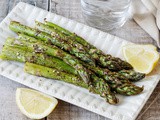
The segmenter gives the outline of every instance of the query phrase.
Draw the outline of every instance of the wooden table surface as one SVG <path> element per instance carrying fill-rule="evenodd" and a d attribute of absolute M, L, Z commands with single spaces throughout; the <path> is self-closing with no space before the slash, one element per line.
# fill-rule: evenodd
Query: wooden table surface
<path fill-rule="evenodd" d="M 84 23 L 83 18 L 81 14 L 80 0 L 0 0 L 0 21 L 2 21 L 5 17 L 12 9 L 18 2 L 23 1 L 47 10 L 77 21 Z M 20 112 L 15 102 L 15 94 L 16 88 L 21 87 L 26 87 L 18 83 L 12 81 L 4 77 L 0 76 L 0 120 L 30 120 Z M 59 100 L 59 103 L 56 109 L 47 117 L 42 120 L 110 120 L 107 118 L 105 118 L 101 116 L 86 110 L 70 104 L 63 101 Z M 110 33 L 117 36 L 132 42 L 138 43 L 142 44 L 147 43 L 155 44 L 152 38 L 132 20 L 129 20 L 123 27 L 116 30 L 110 31 Z M 160 120 L 160 94 L 159 96 L 160 88 L 160 83 L 159 83 L 151 96 L 140 113 L 137 119 L 138 120 Z"/>

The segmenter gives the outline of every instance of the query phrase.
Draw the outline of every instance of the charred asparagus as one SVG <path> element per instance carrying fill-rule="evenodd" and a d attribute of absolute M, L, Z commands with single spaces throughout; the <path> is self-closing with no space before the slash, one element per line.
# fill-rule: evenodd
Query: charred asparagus
<path fill-rule="evenodd" d="M 49 22 L 45 20 L 45 24 L 68 36 L 71 38 L 72 36 L 72 40 L 74 40 L 86 47 L 89 51 L 89 54 L 100 63 L 101 66 L 106 67 L 111 70 L 117 71 L 120 70 L 125 69 L 129 70 L 127 69 L 132 69 L 132 66 L 128 63 L 118 58 L 112 57 L 112 56 L 108 54 L 106 55 L 100 50 L 99 50 L 94 46 L 90 44 L 85 40 L 81 37 L 77 35 L 74 33 L 72 33 L 69 31 L 51 22 Z"/>

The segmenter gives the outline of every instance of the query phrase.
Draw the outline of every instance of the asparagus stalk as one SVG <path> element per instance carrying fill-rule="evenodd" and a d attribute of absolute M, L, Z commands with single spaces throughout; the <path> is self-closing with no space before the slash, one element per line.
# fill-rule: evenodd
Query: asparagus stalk
<path fill-rule="evenodd" d="M 41 53 L 56 57 L 60 58 L 61 59 L 65 62 L 70 65 L 74 68 L 77 69 L 77 67 L 81 69 L 81 63 L 79 66 L 79 60 L 78 60 L 72 56 L 54 46 L 48 46 L 44 45 L 37 40 L 37 42 L 31 43 L 27 41 L 23 40 L 23 38 L 18 40 L 12 39 L 8 39 L 7 42 L 8 44 L 6 45 L 17 47 L 21 49 L 27 50 L 27 49 L 31 52 Z M 101 77 L 102 77 L 109 82 L 113 84 L 117 83 L 118 84 L 122 82 L 120 81 L 113 75 L 111 76 L 107 74 L 112 72 L 108 71 L 110 70 L 106 71 L 103 71 L 103 69 L 97 67 L 91 66 L 85 63 L 82 64 L 86 66 L 86 67 L 94 72 Z M 115 73 L 115 75 L 117 74 L 119 73 Z M 32 41 L 35 40 L 34 38 Z"/>
<path fill-rule="evenodd" d="M 39 30 L 47 33 L 54 36 L 56 34 L 62 39 L 66 39 L 64 40 L 68 42 L 66 43 L 73 45 L 77 45 L 77 44 L 82 46 L 81 44 L 74 40 L 73 39 L 72 37 L 68 36 L 67 36 L 60 31 L 59 31 L 56 29 L 54 29 L 51 27 L 37 21 L 35 22 L 36 24 L 36 28 Z M 98 58 L 100 57 L 95 54 L 96 53 L 91 53 L 92 50 L 91 50 L 87 48 L 86 47 L 86 51 L 89 53 L 92 58 L 98 62 L 99 65 L 100 63 L 103 67 L 104 63 L 106 65 L 104 66 L 112 70 L 119 70 L 120 66 L 114 61 L 109 61 L 111 60 L 105 61 L 101 60 L 102 61 L 98 61 L 101 59 Z M 103 65 L 101 62 L 103 61 Z M 71 44 L 72 43 L 74 44 Z"/>
<path fill-rule="evenodd" d="M 120 74 L 129 80 L 133 82 L 139 81 L 140 80 L 144 78 L 145 76 L 145 74 L 137 72 L 136 72 L 133 70 L 122 70 L 118 72 Z"/>
<path fill-rule="evenodd" d="M 15 48 L 14 46 L 9 46 L 5 45 L 0 56 L 1 59 L 8 60 L 12 60 L 22 62 L 29 62 L 34 63 L 45 66 L 49 67 L 56 68 L 60 71 L 65 71 L 70 72 L 71 69 L 75 75 L 78 73 L 74 73 L 74 70 L 72 70 L 73 68 L 59 59 L 58 58 L 50 57 L 41 53 L 29 52 L 23 50 L 19 48 Z M 108 83 L 110 87 L 111 86 L 113 90 L 120 94 L 128 95 L 132 95 L 139 94 L 142 90 L 143 92 L 143 88 L 126 83 L 125 86 L 121 82 L 119 83 L 114 83 L 116 82 L 110 83 L 106 80 L 106 82 L 102 84 Z M 93 78 L 93 80 L 98 79 L 92 77 L 93 75 L 89 72 L 91 79 L 92 80 Z M 108 77 L 112 80 L 115 80 L 111 77 L 113 76 Z M 91 81 L 87 84 L 89 84 L 93 82 Z M 96 80 L 97 81 L 101 79 Z M 133 92 L 130 92 L 131 91 Z"/>
<path fill-rule="evenodd" d="M 128 80 L 135 81 L 142 79 L 144 76 L 144 74 L 135 72 L 136 71 L 130 70 L 131 71 L 125 70 L 121 71 L 117 73 L 118 72 L 111 72 L 110 70 L 94 66 L 91 66 L 81 61 L 79 63 L 83 64 L 85 66 L 89 69 L 96 73 L 99 76 L 103 76 L 105 80 L 106 78 L 108 81 L 108 75 L 109 75 L 113 76 L 116 81 L 117 82 L 118 82 L 117 78 L 123 80 L 123 82 L 128 82 Z M 58 57 L 59 55 L 59 53 L 63 53 L 63 51 L 61 52 L 59 52 L 55 55 L 54 54 L 53 49 L 52 51 L 52 47 L 54 50 L 54 46 L 49 45 L 47 46 L 43 44 L 44 43 L 38 41 L 37 39 L 27 36 L 28 35 L 19 34 L 19 40 L 21 40 L 21 42 L 17 42 L 19 43 L 19 45 L 27 47 L 28 49 L 30 48 L 31 50 L 36 52 L 38 50 L 35 50 L 37 49 L 40 50 L 45 53 L 52 56 L 56 56 Z M 36 49 L 34 48 L 33 46 L 37 46 L 36 47 Z M 10 43 L 12 45 L 16 43 Z M 112 83 L 115 81 L 111 80 Z M 24 42 L 22 41 L 28 41 L 26 42 L 28 43 Z M 123 74 L 120 73 L 123 72 Z M 22 44 L 20 43 L 23 42 Z M 29 43 L 30 42 L 32 43 Z"/>
<path fill-rule="evenodd" d="M 118 103 L 119 100 L 117 99 L 114 93 L 112 93 L 110 88 L 109 84 L 102 79 L 103 78 L 98 78 L 95 74 L 90 71 L 91 79 L 93 80 L 91 84 L 91 87 L 92 85 L 94 89 L 95 87 L 99 92 L 101 97 L 105 97 L 107 102 L 111 104 L 115 104 Z"/>
<path fill-rule="evenodd" d="M 54 28 L 56 31 L 58 30 L 68 36 L 73 37 L 72 41 L 73 40 L 75 39 L 78 42 L 83 45 L 89 50 L 89 54 L 100 63 L 101 66 L 106 67 L 111 70 L 117 71 L 118 70 L 127 69 L 132 69 L 132 66 L 128 63 L 118 58 L 113 57 L 110 55 L 104 55 L 102 51 L 98 50 L 97 48 L 90 44 L 82 38 L 73 33 L 72 33 L 57 25 L 53 23 L 46 21 L 45 20 L 46 25 L 50 26 L 51 27 L 40 26 L 39 25 L 39 29 L 41 27 L 41 31 L 42 30 L 50 34 L 54 33 L 55 31 L 50 28 L 50 27 Z M 143 87 L 138 87 L 134 85 L 130 84 L 127 84 L 127 83 L 123 85 L 120 83 L 119 83 L 120 85 L 118 86 L 113 84 L 111 85 L 114 90 L 118 93 L 126 95 L 135 95 L 141 93 L 143 91 Z M 132 73 L 136 73 L 136 76 L 126 71 L 127 72 L 122 71 L 119 73 L 124 73 L 121 75 L 121 79 L 122 79 L 122 75 L 132 80 L 133 81 L 142 79 L 144 76 L 144 74 L 137 73 L 133 71 L 132 72 Z M 106 79 L 109 80 L 114 77 L 111 77 L 105 76 Z M 132 75 L 132 77 L 130 76 L 128 75 Z M 114 79 L 115 81 L 115 78 Z"/>
<path fill-rule="evenodd" d="M 72 33 L 69 31 L 51 22 L 49 22 L 45 20 L 45 24 L 53 28 L 54 30 L 55 28 L 57 32 L 58 31 L 70 37 L 72 37 L 72 40 L 74 40 L 86 47 L 86 49 L 90 50 L 89 51 L 89 54 L 100 63 L 101 66 L 106 67 L 111 70 L 117 71 L 120 70 L 125 69 L 129 70 L 127 69 L 132 69 L 132 66 L 128 63 L 118 58 L 114 57 L 112 57 L 112 56 L 108 54 L 106 55 L 100 50 L 99 50 L 94 46 L 90 44 L 85 40 L 81 37 L 77 35 L 74 33 Z"/>
<path fill-rule="evenodd" d="M 118 86 L 115 87 L 114 85 L 110 85 L 111 87 L 116 93 L 129 96 L 136 95 L 142 92 L 144 88 L 144 86 L 140 87 L 137 86 L 132 84 L 131 84 L 126 83 L 122 84 Z"/>
<path fill-rule="evenodd" d="M 64 62 L 73 67 L 77 71 L 80 76 L 86 83 L 90 81 L 86 81 L 90 78 L 86 78 L 88 77 L 88 74 L 86 68 L 83 67 L 76 58 L 60 49 L 55 46 L 50 47 L 42 44 L 42 43 L 38 41 L 33 43 L 29 42 L 26 42 L 28 41 L 22 39 L 18 40 L 13 38 L 8 38 L 6 41 L 6 45 L 11 46 L 18 47 L 18 48 L 26 50 L 37 53 L 42 53 L 53 56 L 54 57 L 56 57 L 63 60 Z"/>
<path fill-rule="evenodd" d="M 55 69 L 43 66 L 38 65 L 31 63 L 26 63 L 24 68 L 26 72 L 27 72 L 34 75 L 41 76 L 45 77 L 59 80 L 76 85 L 90 90 L 91 90 L 91 87 L 94 92 L 95 93 L 100 95 L 100 96 L 105 98 L 107 102 L 111 104 L 115 104 L 118 103 L 118 100 L 113 93 L 110 92 L 110 88 L 109 87 L 106 83 L 104 85 L 104 81 L 98 78 L 94 75 L 92 75 L 93 80 L 93 84 L 88 86 L 88 85 L 74 75 L 59 71 Z"/>
<path fill-rule="evenodd" d="M 7 45 L 13 46 L 13 45 L 18 47 L 22 49 L 29 49 L 30 52 L 39 52 L 52 56 L 57 57 L 64 60 L 67 64 L 70 60 L 73 67 L 77 65 L 76 64 L 78 65 L 77 63 L 80 63 L 80 62 L 84 65 L 89 69 L 91 70 L 101 77 L 102 77 L 109 82 L 113 84 L 117 83 L 118 84 L 122 82 L 117 79 L 117 78 L 112 75 L 113 76 L 110 76 L 106 73 L 109 73 L 109 71 L 104 71 L 100 68 L 93 66 L 91 66 L 87 64 L 76 59 L 70 55 L 61 50 L 60 50 L 54 46 L 47 46 L 43 44 L 37 40 L 31 37 L 29 37 L 25 35 L 19 35 L 19 41 L 17 40 L 8 40 L 8 44 Z M 73 64 L 73 60 L 78 62 L 76 63 L 74 61 L 75 64 Z M 67 59 L 65 58 L 66 56 L 67 58 Z M 34 44 L 33 42 L 34 40 Z"/>
<path fill-rule="evenodd" d="M 57 68 L 57 71 L 62 72 L 66 71 L 69 72 L 70 72 L 70 68 L 72 70 L 73 68 L 69 66 L 68 65 L 68 69 L 64 69 L 63 71 L 63 68 L 66 68 L 67 64 L 63 63 L 64 62 L 56 58 L 49 57 L 40 53 L 36 53 L 32 52 L 32 53 L 24 51 L 19 48 L 14 48 L 16 47 L 12 46 L 13 47 L 5 45 L 3 48 L 2 52 L 0 56 L 1 59 L 6 60 L 12 60 L 22 62 L 30 62 L 49 67 L 52 67 L 53 69 Z M 105 100 L 111 104 L 115 104 L 119 101 L 118 100 L 113 93 L 110 92 L 110 89 L 107 83 L 101 79 L 95 76 L 93 73 L 89 72 L 92 80 L 88 84 L 83 81 L 77 82 L 75 80 L 73 76 L 73 80 L 75 81 L 70 81 L 77 84 L 75 85 L 78 85 L 82 87 L 84 87 L 88 85 L 88 90 L 89 88 L 91 92 L 99 93 L 102 97 L 106 98 L 107 99 Z M 42 71 L 42 75 L 47 73 L 47 71 L 48 69 L 43 68 Z M 61 79 L 60 73 L 58 78 L 58 74 L 56 78 L 57 79 Z M 48 77 L 48 76 L 47 75 L 43 77 Z M 37 72 L 37 74 L 40 73 L 40 72 Z M 78 73 L 74 73 L 75 75 Z M 52 76 L 50 73 L 49 76 L 51 75 Z M 51 77 L 49 77 L 49 78 L 53 78 Z M 32 72 L 34 71 L 29 71 Z M 57 60 L 57 64 L 56 62 Z M 62 78 L 64 78 L 63 76 Z M 82 83 L 84 84 L 81 84 Z"/>
<path fill-rule="evenodd" d="M 72 74 L 77 75 L 77 71 L 72 67 L 65 63 L 61 60 L 57 58 L 48 56 L 40 53 L 36 53 L 32 52 L 32 53 L 24 51 L 24 50 L 10 46 L 5 45 L 2 50 L 1 55 L 0 53 L 0 58 L 4 60 L 9 60 L 21 62 L 30 62 L 35 63 L 41 65 L 47 66 L 48 67 L 52 67 L 58 69 L 60 71 L 67 71 L 67 72 Z"/>
<path fill-rule="evenodd" d="M 66 82 L 72 83 L 79 86 L 86 88 L 87 88 L 92 92 L 94 92 L 100 94 L 100 96 L 104 97 L 108 103 L 113 104 L 114 104 L 118 103 L 118 99 L 116 97 L 113 93 L 112 94 L 108 85 L 103 79 L 96 77 L 93 73 L 89 71 L 91 79 L 93 80 L 88 83 L 88 84 L 83 81 L 79 81 L 80 79 L 74 76 L 78 73 L 75 73 L 69 77 L 68 78 L 67 74 L 71 75 L 68 73 L 63 74 L 64 72 L 64 71 L 68 71 L 68 72 L 73 69 L 73 68 L 69 66 L 62 61 L 58 59 L 53 57 L 53 58 L 46 56 L 40 53 L 33 53 L 35 52 L 30 53 L 20 49 L 20 47 L 16 48 L 15 46 L 7 46 L 7 43 L 3 48 L 0 58 L 4 60 L 12 60 L 22 62 L 30 62 L 35 63 L 39 65 L 47 66 L 45 69 L 45 67 L 42 67 L 41 71 L 36 71 L 35 74 L 41 76 L 58 79 L 61 79 L 65 81 Z M 35 71 L 29 70 L 27 70 L 31 73 L 33 73 Z M 54 69 L 48 68 L 46 68 L 49 67 L 51 67 Z M 36 68 L 36 66 L 33 66 L 33 68 Z M 55 69 L 55 68 L 57 69 L 55 73 Z M 67 70 L 66 67 L 66 66 L 68 66 Z M 56 60 L 57 62 L 57 63 L 55 62 Z M 54 70 L 54 73 L 51 72 L 53 72 Z M 50 74 L 45 74 L 48 73 Z M 73 76 L 73 80 L 72 78 Z M 64 70 L 63 69 L 64 67 Z"/>
<path fill-rule="evenodd" d="M 89 51 L 90 55 L 95 59 L 97 60 L 97 59 L 100 59 L 102 63 L 102 61 L 105 62 L 103 64 L 110 64 L 106 66 L 109 67 L 109 69 L 111 69 L 112 70 L 113 69 L 113 66 L 112 65 L 115 65 L 114 68 L 116 68 L 116 70 L 118 70 L 120 66 L 118 66 L 116 63 L 121 63 L 120 65 L 126 68 L 126 65 L 128 66 L 129 65 L 130 66 L 127 62 L 123 61 L 121 59 L 112 57 L 111 55 L 107 55 L 105 56 L 100 50 L 97 49 L 93 46 L 92 45 L 90 46 L 91 48 L 87 48 L 91 50 Z M 71 36 L 72 35 L 72 36 L 75 36 L 76 35 L 58 26 L 59 26 L 54 24 L 55 24 L 47 21 L 45 22 L 48 26 L 46 26 L 43 24 L 42 23 L 36 21 L 37 28 L 48 33 L 48 34 L 53 34 L 53 33 L 56 33 L 63 37 L 62 38 L 65 38 L 66 36 L 65 35 L 62 35 L 63 33 L 66 33 L 66 35 Z M 146 76 L 144 74 L 138 73 L 133 70 L 127 71 L 127 70 L 122 70 L 122 71 L 120 71 L 119 73 L 117 73 L 116 74 L 114 73 L 114 75 L 116 75 L 117 77 L 121 79 L 125 79 L 126 78 L 132 81 L 137 81 L 145 77 L 144 76 Z M 78 36 L 75 37 L 78 37 L 79 40 L 80 40 L 81 42 L 78 42 L 82 44 L 82 42 L 83 42 L 85 45 L 84 45 L 86 47 L 86 46 L 89 46 L 90 44 L 86 42 L 85 40 Z M 108 57 L 108 59 L 106 59 L 106 56 Z M 72 41 L 75 41 L 72 39 Z M 98 56 L 101 55 L 101 57 Z M 51 26 L 50 28 L 49 26 Z M 55 28 L 54 30 L 53 28 Z M 83 41 L 81 41 L 82 39 Z M 111 66 L 110 68 L 109 66 Z M 102 71 L 104 71 L 103 69 Z M 105 61 L 102 60 L 105 60 Z M 58 31 L 58 30 L 60 30 Z M 107 62 L 106 61 L 107 60 Z M 108 72 L 107 73 L 108 74 Z M 75 38 L 76 39 L 76 38 Z M 102 57 L 103 56 L 103 57 Z M 101 59 L 102 58 L 102 59 Z M 99 61 L 100 62 L 100 61 Z M 92 67 L 92 66 L 91 66 Z M 106 71 L 106 70 L 105 70 Z M 108 70 L 107 70 L 108 71 Z M 102 72 L 101 72 L 102 73 Z M 120 74 L 119 73 L 120 73 Z M 104 74 L 103 75 L 104 75 Z"/>
<path fill-rule="evenodd" d="M 54 37 L 58 37 L 57 36 L 61 39 L 63 40 L 70 45 L 74 47 L 77 47 L 79 50 L 84 51 L 86 52 L 86 48 L 85 50 L 84 46 L 77 42 L 72 40 L 73 39 L 69 39 L 71 38 L 65 35 L 61 32 L 57 30 L 45 25 L 46 24 L 40 23 L 42 22 L 35 21 L 36 27 L 35 25 L 36 29 L 38 29 L 39 30 L 47 33 Z"/>
<path fill-rule="evenodd" d="M 63 80 L 64 82 L 71 83 L 78 86 L 85 88 L 88 88 L 88 85 L 84 82 L 77 76 L 72 74 L 61 71 L 59 71 L 59 70 L 55 68 L 51 68 L 47 67 L 32 63 L 26 62 L 24 67 L 24 71 L 31 74 L 38 76 L 47 77 L 45 78 L 50 78 L 58 80 Z"/>
<path fill-rule="evenodd" d="M 12 38 L 8 38 L 6 41 L 5 45 L 18 48 L 25 51 L 29 51 L 33 53 L 41 53 L 46 54 L 51 56 L 56 57 L 63 60 L 63 61 L 71 66 L 76 69 L 79 74 L 78 70 L 79 71 L 81 72 L 81 70 L 83 67 L 79 62 L 77 59 L 63 51 L 54 46 L 51 47 L 43 45 L 42 43 L 35 39 L 31 39 L 30 37 L 30 40 L 32 40 L 32 43 L 30 43 L 31 41 L 30 42 L 19 38 L 19 40 Z M 108 75 L 109 71 L 104 71 L 100 68 L 92 66 L 86 65 L 88 64 L 83 63 L 83 64 L 101 77 L 102 77 L 108 82 L 113 84 L 117 83 L 118 84 L 122 82 L 116 78 L 114 75 Z M 86 68 L 85 71 L 87 71 Z M 47 65 L 50 66 L 52 65 Z M 37 41 L 34 41 L 35 40 Z"/>
<path fill-rule="evenodd" d="M 133 82 L 143 79 L 145 76 L 145 74 L 137 72 L 136 72 L 133 70 L 123 70 L 116 72 L 112 72 L 109 70 L 105 68 L 101 68 L 97 66 L 96 67 L 94 66 L 90 66 L 87 64 L 83 62 L 81 62 L 85 67 L 91 70 L 99 76 L 103 77 L 106 81 L 107 80 L 112 81 L 113 83 L 113 80 L 110 79 L 110 80 L 108 78 L 110 75 L 112 79 L 113 77 L 114 81 L 119 82 L 119 80 L 124 83 L 129 83 L 130 81 Z"/>
<path fill-rule="evenodd" d="M 143 90 L 143 85 L 142 87 L 136 86 L 126 79 L 127 77 L 126 77 L 120 74 L 115 72 L 111 72 L 106 69 L 104 69 L 96 67 L 89 66 L 85 64 L 85 66 L 89 69 L 90 69 L 95 73 L 104 79 L 115 92 L 123 95 L 128 95 L 128 96 L 132 95 L 136 95 L 142 92 Z M 137 73 L 135 74 L 138 75 L 134 78 L 136 79 L 139 74 L 139 78 L 140 76 L 142 77 L 140 78 L 145 77 L 140 75 L 144 75 L 145 74 Z M 126 76 L 129 74 L 127 73 L 126 73 Z"/>
<path fill-rule="evenodd" d="M 78 45 L 80 44 L 75 44 L 75 46 L 73 46 L 67 43 L 66 42 L 65 40 L 61 39 L 59 35 L 57 33 L 54 37 L 49 34 L 46 33 L 32 28 L 26 26 L 21 24 L 20 23 L 15 21 L 11 21 L 9 27 L 11 30 L 17 33 L 22 33 L 36 38 L 48 44 L 53 44 L 62 49 L 69 52 L 70 54 L 74 55 L 78 58 L 91 65 L 95 65 L 95 63 L 93 59 L 91 59 L 89 54 L 80 46 Z"/>
<path fill-rule="evenodd" d="M 91 66 L 87 64 L 84 62 L 80 61 L 80 63 L 87 67 L 87 68 L 91 70 L 99 76 L 103 77 L 106 81 L 107 80 L 112 83 L 118 82 L 119 84 L 119 80 L 117 80 L 117 78 L 121 80 L 123 82 L 130 82 L 127 80 L 133 81 L 137 81 L 144 78 L 145 76 L 144 74 L 136 72 L 133 70 L 122 70 L 118 72 L 112 72 L 109 70 L 105 68 L 95 67 L 97 66 Z M 63 53 L 63 51 L 61 52 L 59 52 L 55 55 L 54 55 L 54 51 L 53 49 L 52 51 L 52 46 L 54 50 L 54 47 L 53 45 L 47 45 L 47 46 L 43 44 L 43 43 L 32 37 L 26 36 L 28 35 L 20 34 L 19 35 L 19 40 L 24 41 L 24 40 L 28 42 L 26 43 L 19 44 L 24 46 L 24 45 L 28 48 L 32 49 L 33 50 L 31 51 L 38 51 L 36 50 L 37 49 L 40 50 L 45 53 L 52 56 L 56 56 L 58 57 L 59 55 L 59 53 Z M 32 47 L 33 43 L 35 47 L 36 46 L 35 50 L 34 49 L 33 47 Z M 112 79 L 109 79 L 109 75 L 112 76 Z M 12 45 L 15 43 L 9 43 Z M 36 44 L 35 46 L 35 42 L 37 44 L 37 46 Z M 29 47 L 30 45 L 31 47 L 31 48 Z M 26 44 L 31 44 L 29 45 Z M 21 43 L 20 41 L 19 43 Z M 32 43 L 29 43 L 30 42 Z"/>

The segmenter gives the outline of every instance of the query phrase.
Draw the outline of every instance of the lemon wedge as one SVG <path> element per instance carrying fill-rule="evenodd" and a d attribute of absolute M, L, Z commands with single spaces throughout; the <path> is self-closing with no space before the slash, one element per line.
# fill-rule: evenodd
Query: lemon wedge
<path fill-rule="evenodd" d="M 37 91 L 25 88 L 17 88 L 16 93 L 16 102 L 21 112 L 28 117 L 32 119 L 41 119 L 49 115 L 54 109 L 58 103 L 57 99 L 54 98 L 41 93 Z"/>
<path fill-rule="evenodd" d="M 141 45 L 130 44 L 123 46 L 123 53 L 126 60 L 128 62 L 132 65 L 135 70 L 135 71 L 148 74 L 149 73 L 153 70 L 158 62 L 159 58 L 159 53 L 157 51 L 155 46 L 151 45 Z"/>

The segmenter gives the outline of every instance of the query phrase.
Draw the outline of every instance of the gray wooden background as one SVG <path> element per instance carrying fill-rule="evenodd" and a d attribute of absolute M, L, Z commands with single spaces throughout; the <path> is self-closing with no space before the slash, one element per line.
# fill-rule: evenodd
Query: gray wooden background
<path fill-rule="evenodd" d="M 12 9 L 18 2 L 22 1 L 39 7 L 58 14 L 77 21 L 84 23 L 83 18 L 81 14 L 80 0 L 0 0 L 0 21 L 2 21 L 5 17 Z M 19 84 L 1 76 L 0 77 L 0 120 L 29 120 L 29 118 L 28 118 L 21 114 L 21 113 L 17 107 L 15 101 L 15 92 L 17 87 L 26 87 L 20 84 Z M 108 119 L 96 114 L 83 109 L 60 100 L 59 99 L 59 103 L 56 109 L 47 117 L 42 120 L 110 120 Z M 116 30 L 110 31 L 109 33 L 120 37 L 129 41 L 142 44 L 147 43 L 155 44 L 154 42 L 149 35 L 140 28 L 133 20 L 129 20 L 123 27 Z M 160 120 L 160 94 L 159 96 L 160 88 L 160 82 L 149 99 L 139 115 L 137 119 L 138 120 Z"/>

